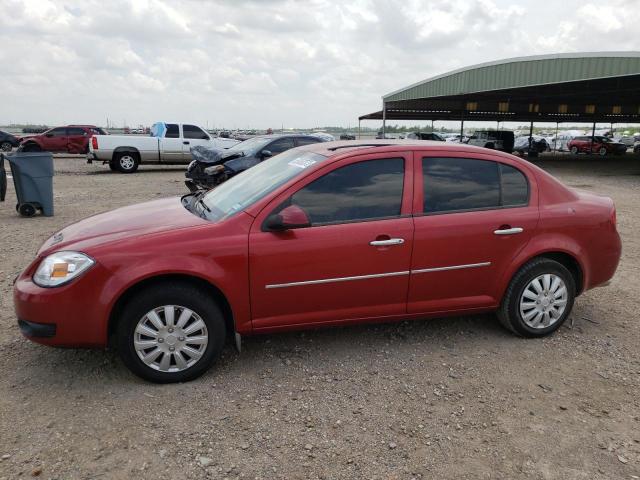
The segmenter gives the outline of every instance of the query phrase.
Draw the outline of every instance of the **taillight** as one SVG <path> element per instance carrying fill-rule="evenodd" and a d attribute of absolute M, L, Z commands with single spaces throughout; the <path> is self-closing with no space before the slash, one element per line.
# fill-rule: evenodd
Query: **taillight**
<path fill-rule="evenodd" d="M 611 222 L 614 227 L 617 227 L 617 217 L 616 210 L 615 206 L 613 206 L 611 216 Z"/>
<path fill-rule="evenodd" d="M 92 148 L 95 150 L 99 149 L 98 148 L 98 141 L 96 136 L 92 136 L 92 141 L 91 139 L 92 144 Z"/>

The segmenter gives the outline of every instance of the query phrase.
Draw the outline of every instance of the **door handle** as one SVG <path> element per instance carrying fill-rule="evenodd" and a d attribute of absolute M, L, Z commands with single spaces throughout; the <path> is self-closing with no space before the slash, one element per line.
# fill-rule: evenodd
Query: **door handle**
<path fill-rule="evenodd" d="M 386 246 L 399 245 L 404 243 L 404 239 L 402 238 L 389 238 L 391 239 L 379 240 L 375 240 L 368 243 L 372 246 Z"/>
<path fill-rule="evenodd" d="M 518 234 L 523 232 L 523 228 L 519 227 L 515 227 L 511 228 L 508 228 L 495 230 L 493 234 L 500 235 L 509 235 Z"/>
<path fill-rule="evenodd" d="M 191 143 L 188 141 L 183 141 L 183 144 L 188 145 Z"/>

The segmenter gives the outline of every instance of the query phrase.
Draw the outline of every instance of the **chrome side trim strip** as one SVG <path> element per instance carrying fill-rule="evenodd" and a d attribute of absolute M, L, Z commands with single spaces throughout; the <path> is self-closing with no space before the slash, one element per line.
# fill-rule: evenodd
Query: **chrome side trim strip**
<path fill-rule="evenodd" d="M 409 275 L 411 271 L 400 271 L 398 272 L 394 272 L 346 277 L 329 278 L 325 279 L 304 281 L 287 283 L 266 285 L 265 288 L 268 289 L 282 288 L 300 286 L 339 282 L 352 281 L 368 279 L 388 277 Z"/>
<path fill-rule="evenodd" d="M 435 272 L 442 271 L 455 270 L 462 269 L 483 267 L 491 265 L 491 262 L 483 262 L 481 263 L 469 264 L 459 265 L 440 267 L 420 269 L 411 271 L 411 274 L 415 274 Z"/>

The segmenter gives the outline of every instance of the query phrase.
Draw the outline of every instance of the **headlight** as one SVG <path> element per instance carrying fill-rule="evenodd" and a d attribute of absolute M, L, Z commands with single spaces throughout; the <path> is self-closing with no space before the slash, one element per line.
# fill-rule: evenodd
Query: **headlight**
<path fill-rule="evenodd" d="M 91 267 L 95 262 L 94 260 L 82 253 L 70 251 L 60 251 L 46 257 L 40 264 L 33 277 L 33 282 L 42 287 L 56 287 L 64 284 L 70 281 Z"/>

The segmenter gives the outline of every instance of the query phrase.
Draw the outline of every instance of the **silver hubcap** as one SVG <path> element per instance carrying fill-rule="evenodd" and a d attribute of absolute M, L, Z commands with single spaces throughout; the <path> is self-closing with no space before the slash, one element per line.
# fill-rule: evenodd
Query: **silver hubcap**
<path fill-rule="evenodd" d="M 122 168 L 128 170 L 133 168 L 135 164 L 133 157 L 129 156 L 130 155 L 125 155 L 120 158 L 120 164 Z"/>
<path fill-rule="evenodd" d="M 164 372 L 179 372 L 189 368 L 199 361 L 206 349 L 208 342 L 208 333 L 205 323 L 199 315 L 186 307 L 174 305 L 166 305 L 151 310 L 139 320 L 135 330 L 134 341 L 134 347 L 140 359 L 151 368 Z"/>
<path fill-rule="evenodd" d="M 12 150 L 12 146 L 11 144 L 7 142 L 8 143 L 2 143 L 0 147 L 1 150 L 3 151 L 7 151 L 7 152 Z"/>
<path fill-rule="evenodd" d="M 563 314 L 566 308 L 568 295 L 567 289 L 565 283 L 559 276 L 552 274 L 544 274 L 537 277 L 528 284 L 524 290 L 520 300 L 520 314 L 525 324 L 532 328 L 540 329 L 549 327 L 557 322 Z"/>

